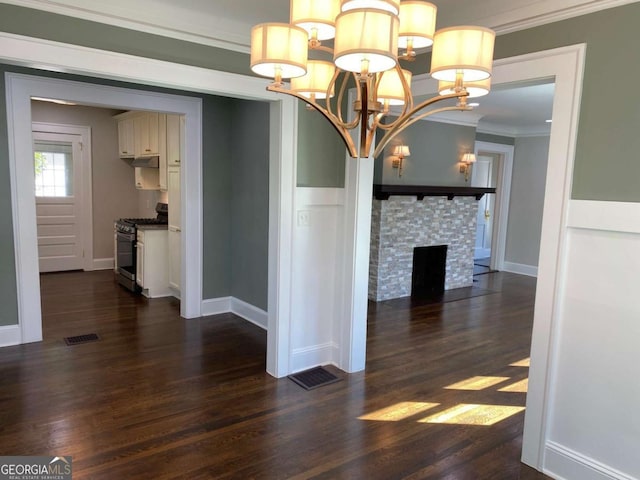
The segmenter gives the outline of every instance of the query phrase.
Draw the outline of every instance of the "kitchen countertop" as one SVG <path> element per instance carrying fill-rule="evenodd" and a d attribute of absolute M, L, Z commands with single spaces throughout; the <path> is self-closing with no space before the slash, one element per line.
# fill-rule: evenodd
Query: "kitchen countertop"
<path fill-rule="evenodd" d="M 168 230 L 168 225 L 166 224 L 162 225 L 160 224 L 150 224 L 148 225 L 138 225 L 136 228 L 139 230 Z"/>

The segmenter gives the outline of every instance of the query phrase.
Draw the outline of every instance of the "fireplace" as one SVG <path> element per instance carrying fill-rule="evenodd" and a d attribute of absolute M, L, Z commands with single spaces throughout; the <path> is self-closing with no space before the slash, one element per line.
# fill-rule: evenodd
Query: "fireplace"
<path fill-rule="evenodd" d="M 442 289 L 446 290 L 471 286 L 473 282 L 473 263 L 478 205 L 477 200 L 487 193 L 494 193 L 496 189 L 482 189 L 471 187 L 414 186 L 395 185 L 374 185 L 374 197 L 372 207 L 371 238 L 369 278 L 369 299 L 378 302 L 412 295 L 414 279 L 414 247 L 444 247 L 444 285 L 424 287 L 428 290 Z M 442 272 L 442 264 L 438 264 L 438 272 Z"/>
<path fill-rule="evenodd" d="M 415 298 L 427 298 L 441 295 L 445 289 L 446 260 L 447 254 L 447 245 L 437 245 L 433 246 L 415 247 L 413 251 L 412 285 L 411 292 L 411 296 Z"/>

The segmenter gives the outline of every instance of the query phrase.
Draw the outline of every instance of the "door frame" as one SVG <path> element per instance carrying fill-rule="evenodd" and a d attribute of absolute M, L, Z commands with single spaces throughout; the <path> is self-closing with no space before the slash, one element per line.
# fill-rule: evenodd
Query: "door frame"
<path fill-rule="evenodd" d="M 293 207 L 297 137 L 297 101 L 290 97 L 268 92 L 262 79 L 181 64 L 5 33 L 0 33 L 0 61 L 8 64 L 175 89 L 268 102 L 270 106 L 269 249 L 267 356 L 267 371 L 278 378 L 289 374 L 290 357 L 291 289 L 293 226 Z M 30 96 L 51 97 L 51 88 L 58 89 L 57 98 L 79 101 L 87 105 L 120 105 L 126 109 L 169 112 L 186 115 L 186 128 L 184 174 L 181 178 L 183 232 L 181 281 L 185 291 L 181 295 L 181 315 L 186 318 L 201 317 L 203 302 L 202 269 L 203 247 L 202 137 L 202 100 L 197 98 L 26 75 L 7 73 L 5 77 L 7 108 L 9 156 L 18 310 L 18 325 L 3 328 L 0 345 L 6 345 L 42 341 L 42 329 L 38 269 L 33 260 L 37 247 L 35 236 L 35 202 L 32 185 L 33 169 L 16 160 L 25 156 L 25 144 L 32 150 Z M 118 95 L 116 99 L 100 104 L 95 93 Z M 64 85 L 73 85 L 72 89 L 63 89 Z"/>
<path fill-rule="evenodd" d="M 514 146 L 480 141 L 476 141 L 474 149 L 475 155 L 478 156 L 483 152 L 501 155 L 502 159 L 498 175 L 496 186 L 496 196 L 494 208 L 494 222 L 492 228 L 491 252 L 490 269 L 495 270 L 504 271 L 505 256 L 509 208 L 514 157 Z"/>
<path fill-rule="evenodd" d="M 40 132 L 45 133 L 78 135 L 81 139 L 81 181 L 82 197 L 84 201 L 80 206 L 80 217 L 82 236 L 81 240 L 83 252 L 82 266 L 84 271 L 90 271 L 94 270 L 93 252 L 93 207 L 92 184 L 92 160 L 91 127 L 74 125 L 50 123 L 48 122 L 32 122 L 32 133 Z"/>

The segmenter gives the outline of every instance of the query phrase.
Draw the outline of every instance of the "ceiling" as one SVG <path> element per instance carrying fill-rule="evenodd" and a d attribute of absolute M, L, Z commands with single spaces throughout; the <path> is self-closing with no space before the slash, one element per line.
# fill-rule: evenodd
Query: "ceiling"
<path fill-rule="evenodd" d="M 72 16 L 236 51 L 248 52 L 250 28 L 257 23 L 271 21 L 288 22 L 289 0 L 183 0 L 179 2 L 172 0 L 111 0 L 107 2 L 100 0 L 0 0 L 3 2 Z M 633 2 L 637 0 L 430 0 L 438 6 L 438 28 L 459 24 L 475 24 L 493 28 L 500 34 L 518 30 Z M 495 87 L 488 96 L 479 99 L 480 106 L 472 112 L 453 112 L 438 116 L 438 120 L 477 125 L 478 130 L 515 136 L 548 133 L 550 126 L 543 122 L 551 117 L 554 84 Z"/>

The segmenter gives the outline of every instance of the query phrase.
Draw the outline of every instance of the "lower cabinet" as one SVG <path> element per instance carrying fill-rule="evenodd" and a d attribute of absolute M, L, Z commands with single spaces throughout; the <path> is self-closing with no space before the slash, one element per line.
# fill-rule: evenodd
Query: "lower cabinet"
<path fill-rule="evenodd" d="M 169 255 L 168 254 L 169 264 L 169 287 L 179 296 L 180 292 L 181 270 L 181 232 L 174 227 L 170 226 L 168 233 Z"/>
<path fill-rule="evenodd" d="M 138 228 L 137 233 L 136 253 L 137 257 L 136 262 L 136 281 L 142 290 L 142 294 L 150 298 L 160 297 L 172 295 L 169 285 L 169 263 L 167 258 L 168 244 L 168 231 L 165 229 L 150 229 Z"/>

